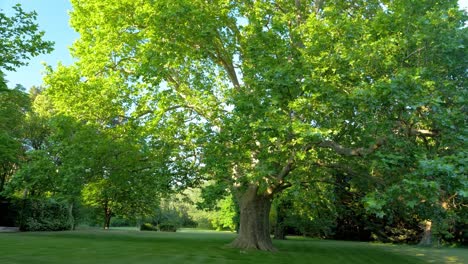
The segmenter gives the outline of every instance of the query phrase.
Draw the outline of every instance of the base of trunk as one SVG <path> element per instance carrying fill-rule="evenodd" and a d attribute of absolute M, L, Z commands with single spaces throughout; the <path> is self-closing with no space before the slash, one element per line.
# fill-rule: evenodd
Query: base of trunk
<path fill-rule="evenodd" d="M 104 229 L 107 230 L 110 228 L 110 224 L 111 218 L 112 216 L 111 211 L 110 209 L 106 209 L 105 214 L 104 225 Z"/>
<path fill-rule="evenodd" d="M 75 220 L 73 212 L 73 203 L 71 203 L 73 202 L 69 203 L 68 211 L 70 224 L 70 229 L 71 231 L 75 230 Z"/>
<path fill-rule="evenodd" d="M 424 231 L 421 239 L 419 245 L 422 246 L 432 246 L 433 241 L 432 240 L 432 222 L 430 221 L 425 221 L 424 224 Z"/>
<path fill-rule="evenodd" d="M 240 224 L 239 233 L 236 239 L 229 245 L 230 247 L 248 250 L 277 251 L 273 246 L 270 234 L 269 214 L 271 207 L 271 197 L 264 194 L 257 194 L 258 186 L 250 186 L 240 198 L 239 207 L 240 205 Z"/>
<path fill-rule="evenodd" d="M 278 250 L 273 246 L 271 240 L 253 241 L 250 239 L 244 239 L 240 237 L 239 237 L 229 244 L 228 243 L 228 247 L 236 248 L 240 249 L 249 250 L 258 250 L 274 252 Z"/>

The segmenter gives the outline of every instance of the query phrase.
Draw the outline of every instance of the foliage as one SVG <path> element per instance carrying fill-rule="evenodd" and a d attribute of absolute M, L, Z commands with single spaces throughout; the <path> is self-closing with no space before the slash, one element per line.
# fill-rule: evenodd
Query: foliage
<path fill-rule="evenodd" d="M 27 65 L 27 60 L 40 54 L 49 53 L 52 51 L 53 43 L 48 41 L 43 40 L 44 32 L 40 31 L 35 21 L 37 16 L 36 12 L 24 12 L 19 4 L 13 7 L 14 12 L 13 16 L 9 17 L 0 9 L 0 194 L 4 189 L 5 185 L 16 170 L 23 155 L 22 142 L 22 137 L 24 132 L 23 123 L 26 114 L 30 109 L 30 101 L 22 86 L 18 85 L 13 89 L 8 89 L 7 83 L 4 72 L 5 70 L 14 71 L 16 67 Z"/>
<path fill-rule="evenodd" d="M 336 173 L 349 175 L 354 180 L 346 182 L 347 194 L 325 197 L 341 199 L 330 216 L 347 206 L 364 216 L 360 199 L 375 189 L 382 191 L 388 186 L 408 184 L 417 192 L 426 188 L 438 189 L 436 185 L 421 183 L 413 180 L 420 159 L 432 160 L 460 153 L 464 146 L 466 134 L 465 102 L 466 94 L 466 16 L 457 8 L 457 1 L 381 1 L 377 0 L 287 1 L 159 1 L 74 0 L 70 23 L 81 36 L 72 48 L 77 63 L 68 67 L 60 65 L 55 69 L 50 68 L 46 78 L 47 92 L 58 112 L 94 124 L 111 135 L 119 135 L 129 130 L 143 140 L 160 148 L 162 154 L 155 157 L 175 190 L 194 185 L 209 179 L 223 187 L 218 189 L 232 193 L 240 209 L 240 234 L 233 245 L 237 247 L 274 250 L 269 234 L 268 214 L 273 199 L 286 189 L 317 181 L 333 181 Z M 404 211 L 394 199 L 393 207 L 408 221 Z M 440 193 L 433 192 L 431 199 L 441 200 Z M 416 212 L 420 218 L 426 217 L 422 209 Z M 375 199 L 378 208 L 382 201 Z"/>
<path fill-rule="evenodd" d="M 464 171 L 464 165 L 466 162 L 466 153 L 462 152 L 457 154 L 438 158 L 432 160 L 422 159 L 419 161 L 419 165 L 415 171 L 404 178 L 401 182 L 397 182 L 381 191 L 368 194 L 365 200 L 368 210 L 375 213 L 379 216 L 388 219 L 391 223 L 394 217 L 400 217 L 408 219 L 412 218 L 416 214 L 420 223 L 424 220 L 429 220 L 433 222 L 434 227 L 432 231 L 434 236 L 447 241 L 457 240 L 462 243 L 462 237 L 454 237 L 455 232 L 459 225 L 464 225 L 466 213 L 464 209 L 467 203 L 465 191 L 468 183 Z M 467 230 L 461 230 L 463 233 Z M 399 211 L 399 215 L 395 214 Z"/>
<path fill-rule="evenodd" d="M 6 16 L 0 9 L 0 72 L 4 69 L 11 71 L 14 71 L 16 67 L 27 65 L 25 61 L 40 54 L 49 53 L 52 51 L 53 42 L 43 40 L 44 31 L 40 31 L 38 26 L 35 22 L 37 16 L 37 12 L 24 12 L 20 5 L 18 4 L 12 7 L 16 13 L 11 17 Z"/>
<path fill-rule="evenodd" d="M 134 134 L 119 134 L 119 130 L 132 128 L 103 128 L 91 122 L 87 123 L 65 114 L 60 113 L 52 103 L 50 98 L 40 89 L 32 91 L 35 111 L 28 114 L 23 125 L 27 128 L 23 142 L 29 147 L 21 168 L 10 180 L 7 187 L 8 194 L 13 196 L 21 193 L 25 193 L 33 197 L 46 197 L 53 196 L 57 198 L 66 200 L 70 203 L 77 204 L 81 202 L 88 206 L 101 207 L 105 206 L 113 214 L 137 218 L 149 213 L 160 197 L 160 190 L 167 188 L 169 179 L 161 177 L 167 168 L 154 158 L 155 153 L 152 149 L 157 147 L 142 140 Z"/>
<path fill-rule="evenodd" d="M 158 225 L 158 229 L 161 231 L 166 232 L 176 232 L 177 230 L 177 226 L 173 223 L 161 223 Z"/>
<path fill-rule="evenodd" d="M 52 199 L 18 199 L 15 201 L 18 212 L 18 225 L 21 231 L 51 231 L 70 230 L 70 221 L 67 204 L 62 202 L 58 202 Z"/>
<path fill-rule="evenodd" d="M 218 231 L 222 230 L 226 230 L 235 231 L 238 225 L 238 211 L 237 206 L 232 195 L 230 195 L 218 201 L 215 212 L 212 216 L 211 221 L 212 226 Z"/>
<path fill-rule="evenodd" d="M 22 86 L 18 86 L 13 89 L 7 89 L 3 92 L 0 92 L 0 194 L 3 190 L 5 185 L 15 171 L 24 153 L 22 146 L 22 136 L 24 132 L 23 125 L 26 113 L 30 110 L 30 101 Z"/>
<path fill-rule="evenodd" d="M 155 225 L 154 227 L 151 223 L 142 223 L 140 227 L 140 231 L 158 231 L 158 229 Z"/>
<path fill-rule="evenodd" d="M 150 221 L 152 225 L 156 227 L 162 231 L 166 231 L 175 232 L 178 228 L 185 227 L 196 227 L 197 224 L 189 213 L 189 204 L 182 202 L 176 198 L 172 197 L 173 198 L 167 198 L 162 200 L 159 206 L 154 209 L 153 213 L 148 215 L 148 217 L 146 217 L 146 221 Z"/>
<path fill-rule="evenodd" d="M 284 235 L 298 235 L 321 238 L 333 238 L 334 232 L 336 225 L 337 211 L 333 203 L 333 193 L 324 186 L 312 185 L 305 188 L 292 188 L 283 193 L 275 200 L 270 217 L 270 221 L 272 224 L 272 231 L 275 235 L 279 235 L 276 229 L 283 229 Z M 310 194 L 314 194 L 312 198 Z"/>

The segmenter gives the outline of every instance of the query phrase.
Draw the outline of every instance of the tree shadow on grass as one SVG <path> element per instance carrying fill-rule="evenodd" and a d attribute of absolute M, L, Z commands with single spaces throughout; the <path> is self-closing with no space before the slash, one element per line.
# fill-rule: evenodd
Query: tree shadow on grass
<path fill-rule="evenodd" d="M 399 254 L 405 254 L 403 255 L 413 256 L 424 260 L 428 263 L 443 264 L 461 264 L 468 263 L 468 249 L 460 248 L 442 248 L 424 247 L 414 246 L 394 245 L 390 245 L 385 247 L 386 250 Z"/>

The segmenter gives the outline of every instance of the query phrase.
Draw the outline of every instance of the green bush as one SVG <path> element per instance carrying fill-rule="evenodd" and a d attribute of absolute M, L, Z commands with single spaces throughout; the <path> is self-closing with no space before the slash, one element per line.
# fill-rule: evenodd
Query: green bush
<path fill-rule="evenodd" d="M 115 216 L 117 217 L 113 217 L 111 220 L 110 226 L 113 227 L 132 227 L 136 226 L 136 221 L 134 220 L 124 218 L 120 216 Z"/>
<path fill-rule="evenodd" d="M 210 220 L 211 219 L 209 219 L 205 217 L 199 217 L 196 221 L 197 225 L 196 228 L 203 229 L 213 230 L 215 229 L 212 224 Z"/>
<path fill-rule="evenodd" d="M 150 223 L 145 223 L 140 226 L 140 231 L 158 231 L 157 227 L 154 226 Z"/>
<path fill-rule="evenodd" d="M 66 203 L 62 203 L 51 199 L 25 199 L 21 200 L 16 200 L 16 206 L 19 216 L 17 220 L 20 231 L 54 231 L 69 230 L 71 225 L 71 221 L 69 217 L 68 207 Z"/>
<path fill-rule="evenodd" d="M 160 231 L 167 232 L 176 232 L 177 230 L 177 226 L 175 224 L 167 223 L 161 223 L 160 225 L 159 223 L 159 227 L 158 225 Z"/>

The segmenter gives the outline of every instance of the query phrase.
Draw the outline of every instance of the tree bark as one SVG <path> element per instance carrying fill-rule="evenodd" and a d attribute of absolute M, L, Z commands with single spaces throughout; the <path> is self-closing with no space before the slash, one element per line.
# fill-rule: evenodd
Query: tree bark
<path fill-rule="evenodd" d="M 70 229 L 71 231 L 75 230 L 75 220 L 73 212 L 74 203 L 73 202 L 69 202 L 68 210 L 70 225 Z"/>
<path fill-rule="evenodd" d="M 112 213 L 110 208 L 108 206 L 108 202 L 106 201 L 104 205 L 104 217 L 105 215 L 104 222 L 104 229 L 107 230 L 108 230 L 110 226 L 110 222 Z"/>
<path fill-rule="evenodd" d="M 432 222 L 428 220 L 424 222 L 424 228 L 423 235 L 419 244 L 419 245 L 424 246 L 431 246 L 432 244 Z"/>
<path fill-rule="evenodd" d="M 263 194 L 258 194 L 258 186 L 252 185 L 240 196 L 240 229 L 237 237 L 230 245 L 231 247 L 243 249 L 253 249 L 267 251 L 276 251 L 272 244 L 272 240 L 270 236 L 270 230 L 269 215 L 271 207 L 272 199 L 271 195 Z"/>

